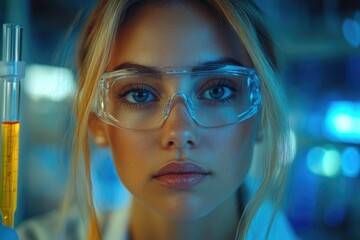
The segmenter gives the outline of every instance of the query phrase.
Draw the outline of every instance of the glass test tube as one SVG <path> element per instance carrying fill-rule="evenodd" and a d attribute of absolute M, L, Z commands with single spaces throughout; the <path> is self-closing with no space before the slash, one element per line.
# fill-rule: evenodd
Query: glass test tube
<path fill-rule="evenodd" d="M 0 192 L 0 209 L 2 216 L 3 225 L 14 227 L 14 216 L 17 204 L 18 167 L 19 149 L 20 111 L 20 80 L 24 77 L 25 65 L 21 60 L 22 50 L 22 26 L 15 24 L 3 24 L 3 56 L 0 62 L 0 78 L 1 90 L 0 95 L 2 102 L 1 131 L 2 135 L 1 142 L 1 153 Z"/>

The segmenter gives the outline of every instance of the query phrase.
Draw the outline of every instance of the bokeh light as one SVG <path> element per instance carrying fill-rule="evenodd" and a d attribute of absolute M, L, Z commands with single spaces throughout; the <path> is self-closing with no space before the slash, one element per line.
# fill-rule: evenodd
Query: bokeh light
<path fill-rule="evenodd" d="M 343 151 L 342 156 L 341 167 L 343 175 L 350 177 L 356 177 L 359 175 L 360 169 L 360 154 L 358 149 L 354 147 L 348 147 Z"/>
<path fill-rule="evenodd" d="M 310 171 L 318 175 L 326 177 L 333 177 L 337 176 L 340 171 L 341 161 L 341 156 L 338 150 L 331 146 L 327 146 L 329 147 L 313 147 L 313 148 L 309 150 L 307 157 L 307 165 Z"/>
<path fill-rule="evenodd" d="M 31 99 L 36 100 L 45 99 L 43 100 L 60 101 L 70 97 L 73 92 L 75 87 L 74 75 L 71 70 L 66 68 L 51 66 L 37 64 L 33 64 L 26 67 L 26 78 L 24 82 L 24 89 Z"/>
<path fill-rule="evenodd" d="M 355 20 L 348 18 L 346 18 L 343 23 L 343 33 L 345 38 L 350 45 L 354 47 L 358 47 L 360 44 L 360 24 Z"/>
<path fill-rule="evenodd" d="M 333 140 L 350 143 L 360 143 L 360 102 L 340 101 L 336 101 L 331 103 L 328 109 L 325 119 L 325 135 Z"/>

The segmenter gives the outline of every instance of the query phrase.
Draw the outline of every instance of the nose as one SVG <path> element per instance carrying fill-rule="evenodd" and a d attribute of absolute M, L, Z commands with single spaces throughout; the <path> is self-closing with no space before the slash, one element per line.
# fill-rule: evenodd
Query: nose
<path fill-rule="evenodd" d="M 184 101 L 177 101 L 173 103 L 167 118 L 164 123 L 162 127 L 161 145 L 165 148 L 177 148 L 175 149 L 184 148 L 194 148 L 199 142 L 199 135 L 197 130 L 197 126 L 194 120 L 192 119 Z"/>

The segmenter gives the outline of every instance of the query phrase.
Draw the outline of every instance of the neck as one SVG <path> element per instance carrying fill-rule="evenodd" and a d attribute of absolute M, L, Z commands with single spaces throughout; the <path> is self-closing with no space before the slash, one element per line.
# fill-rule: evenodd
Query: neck
<path fill-rule="evenodd" d="M 234 195 L 228 199 L 223 203 L 205 216 L 199 218 L 194 220 L 184 221 L 178 221 L 170 220 L 148 208 L 134 198 L 133 203 L 130 224 L 131 238 L 132 240 L 155 239 L 163 240 L 168 239 L 180 240 L 185 239 L 189 240 L 202 239 L 214 240 L 221 239 L 233 239 L 235 238 L 237 226 L 240 218 L 239 213 L 238 199 L 235 193 Z"/>

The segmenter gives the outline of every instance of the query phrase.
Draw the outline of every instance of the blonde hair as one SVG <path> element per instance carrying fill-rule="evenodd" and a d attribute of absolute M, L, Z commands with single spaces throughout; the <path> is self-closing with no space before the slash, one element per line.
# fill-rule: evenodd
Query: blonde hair
<path fill-rule="evenodd" d="M 230 25 L 239 38 L 239 44 L 242 43 L 247 51 L 261 80 L 261 86 L 263 97 L 263 106 L 261 110 L 261 126 L 263 133 L 263 155 L 269 158 L 263 161 L 262 175 L 259 186 L 246 205 L 239 224 L 236 239 L 244 239 L 252 221 L 257 211 L 266 199 L 273 199 L 275 204 L 267 234 L 269 234 L 270 228 L 283 194 L 287 170 L 287 159 L 289 155 L 289 128 L 285 113 L 284 98 L 284 91 L 279 79 L 278 65 L 272 40 L 259 10 L 250 0 L 204 0 L 224 22 Z M 72 182 L 76 181 L 75 188 L 70 189 L 65 202 L 65 206 L 69 206 L 69 200 L 74 193 L 86 203 L 85 207 L 86 217 L 89 221 L 88 239 L 101 239 L 101 233 L 97 221 L 92 198 L 92 188 L 90 176 L 90 146 L 87 125 L 92 110 L 92 106 L 96 85 L 101 74 L 105 71 L 118 26 L 125 17 L 129 8 L 136 3 L 153 2 L 149 0 L 101 0 L 95 8 L 89 18 L 80 39 L 78 61 L 78 90 L 75 107 L 75 113 L 77 120 L 73 146 L 72 177 Z M 272 194 L 272 186 L 276 186 L 276 194 Z"/>

